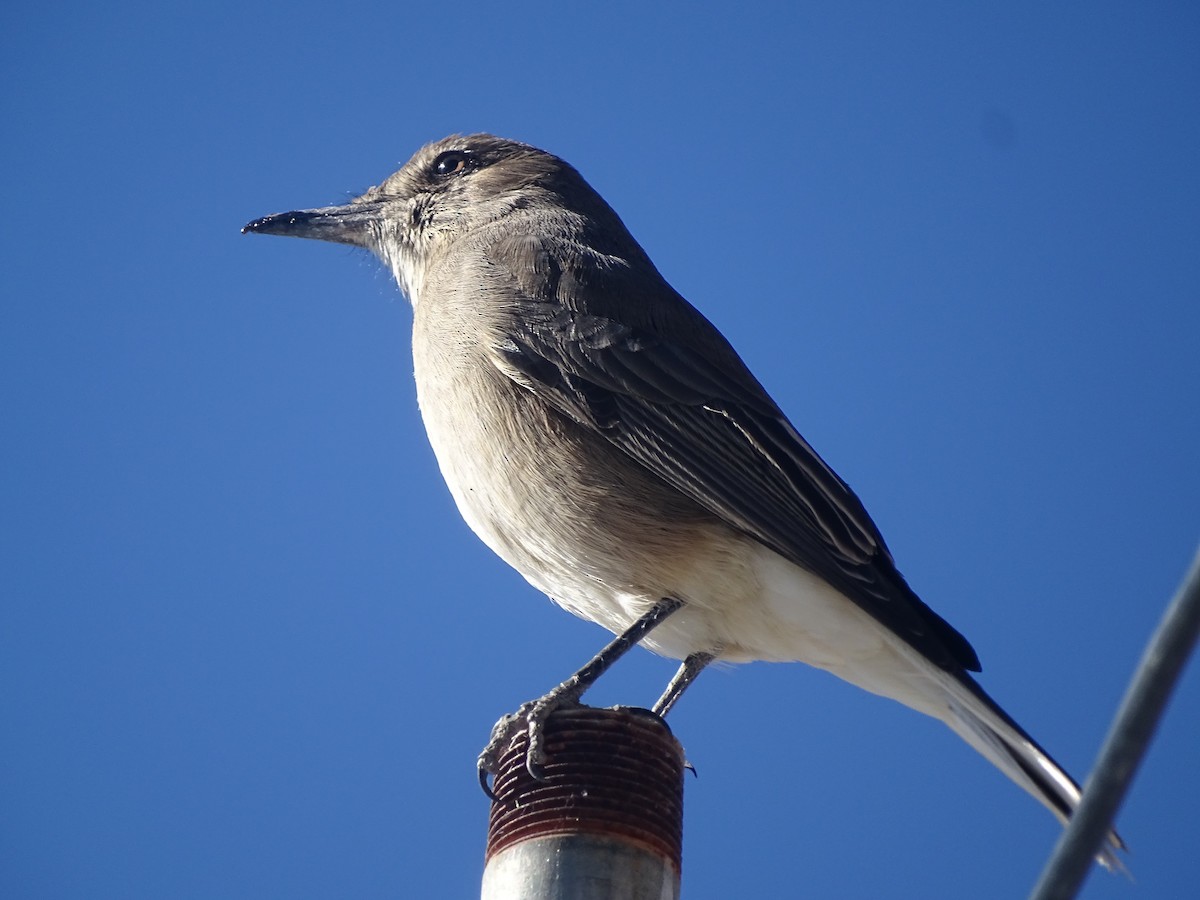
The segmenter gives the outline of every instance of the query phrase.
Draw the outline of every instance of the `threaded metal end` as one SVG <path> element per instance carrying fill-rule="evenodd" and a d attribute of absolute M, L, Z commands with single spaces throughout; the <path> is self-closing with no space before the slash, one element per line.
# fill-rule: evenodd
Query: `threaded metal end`
<path fill-rule="evenodd" d="M 524 737 L 502 754 L 492 788 L 497 798 L 490 808 L 486 860 L 522 841 L 555 836 L 584 835 L 614 840 L 659 855 L 678 875 L 681 859 L 684 755 L 681 747 L 661 718 L 647 710 L 624 707 L 605 709 L 584 707 L 554 711 L 546 723 L 544 778 L 535 780 L 526 769 L 527 741 Z"/>

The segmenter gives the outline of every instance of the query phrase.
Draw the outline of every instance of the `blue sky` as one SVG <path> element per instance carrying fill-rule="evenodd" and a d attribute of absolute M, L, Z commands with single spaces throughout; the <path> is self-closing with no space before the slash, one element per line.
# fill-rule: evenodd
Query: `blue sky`
<path fill-rule="evenodd" d="M 571 673 L 606 636 L 557 609 L 491 555 L 458 518 L 423 435 L 411 379 L 408 304 L 368 255 L 332 245 L 240 236 L 242 223 L 270 212 L 339 202 L 384 178 L 425 141 L 480 129 L 538 144 L 572 161 L 615 207 L 670 281 L 722 328 L 799 428 L 865 500 L 914 588 L 972 640 L 984 663 L 983 684 L 1079 778 L 1086 774 L 1137 658 L 1197 546 L 1200 286 L 1200 13 L 1193 4 L 764 4 L 755 8 L 697 4 L 214 4 L 8 5 L 0 15 L 0 164 L 9 201 L 0 223 L 0 531 L 0 896 L 18 898 L 456 897 L 477 895 L 487 812 L 473 764 L 495 718 Z M 706 673 L 671 718 L 700 776 L 687 782 L 684 897 L 1018 897 L 1029 890 L 1058 832 L 1053 819 L 938 724 L 800 666 L 753 665 Z M 1191 665 L 1120 818 L 1136 883 L 1094 873 L 1086 898 L 1181 897 L 1194 893 L 1195 836 L 1200 825 L 1200 672 Z M 652 702 L 674 666 L 639 651 L 589 695 L 599 704 Z"/>

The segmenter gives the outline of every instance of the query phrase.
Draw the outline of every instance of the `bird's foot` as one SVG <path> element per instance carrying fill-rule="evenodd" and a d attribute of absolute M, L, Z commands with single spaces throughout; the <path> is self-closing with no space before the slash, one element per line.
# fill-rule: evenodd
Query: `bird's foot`
<path fill-rule="evenodd" d="M 582 695 L 612 664 L 664 620 L 683 606 L 683 601 L 672 597 L 663 597 L 607 645 L 577 672 L 539 699 L 524 704 L 514 713 L 503 717 L 493 728 L 490 740 L 479 756 L 478 767 L 480 782 L 485 793 L 494 801 L 496 796 L 488 784 L 488 775 L 498 773 L 501 756 L 524 734 L 528 735 L 526 767 L 532 777 L 540 780 L 543 776 L 544 748 L 544 732 L 547 719 L 558 709 L 579 707 Z M 696 654 L 704 660 L 696 664 L 690 656 L 660 703 L 667 709 L 712 656 L 707 654 Z"/>
<path fill-rule="evenodd" d="M 506 714 L 493 727 L 489 741 L 478 757 L 478 768 L 480 783 L 485 793 L 492 799 L 497 799 L 488 782 L 488 775 L 495 775 L 499 770 L 500 759 L 503 753 L 518 743 L 523 735 L 527 735 L 526 768 L 534 779 L 543 779 L 545 762 L 544 735 L 546 721 L 557 710 L 582 706 L 574 692 L 569 690 L 560 690 L 566 685 L 561 686 L 540 698 L 523 704 L 514 713 Z"/>

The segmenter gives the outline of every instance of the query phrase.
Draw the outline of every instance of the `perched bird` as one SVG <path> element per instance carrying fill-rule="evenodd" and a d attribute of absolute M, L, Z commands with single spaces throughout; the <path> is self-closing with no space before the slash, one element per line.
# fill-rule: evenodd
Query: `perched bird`
<path fill-rule="evenodd" d="M 466 522 L 489 547 L 561 606 L 619 636 L 575 676 L 498 723 L 480 764 L 487 771 L 515 733 L 530 731 L 528 766 L 536 775 L 543 759 L 540 728 L 555 707 L 575 703 L 597 676 L 636 642 L 683 663 L 654 710 L 664 715 L 709 661 L 802 661 L 940 720 L 1065 822 L 1080 799 L 1079 786 L 972 678 L 980 663 L 969 642 L 921 600 L 901 576 L 879 531 L 858 498 L 797 431 L 718 330 L 667 283 L 609 205 L 563 159 L 521 143 L 479 133 L 430 143 L 387 180 L 346 205 L 277 214 L 251 222 L 242 231 L 318 239 L 365 247 L 387 264 L 414 308 L 413 353 L 420 410 L 444 478 Z M 1114 866 L 1121 840 L 1113 832 L 1100 861 Z"/>

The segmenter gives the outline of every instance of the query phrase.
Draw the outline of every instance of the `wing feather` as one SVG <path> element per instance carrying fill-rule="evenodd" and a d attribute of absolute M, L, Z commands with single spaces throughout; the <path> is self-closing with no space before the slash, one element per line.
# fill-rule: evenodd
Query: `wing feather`
<path fill-rule="evenodd" d="M 651 288 L 669 296 L 646 296 L 648 279 L 630 277 L 630 270 L 608 258 L 591 258 L 586 247 L 540 241 L 534 265 L 498 272 L 517 293 L 504 337 L 495 347 L 496 366 L 552 407 L 602 436 L 614 446 L 731 525 L 828 582 L 943 669 L 979 671 L 978 658 L 966 639 L 922 602 L 899 574 L 881 535 L 858 498 L 793 427 L 715 328 L 659 278 Z M 569 256 L 573 278 L 563 280 L 557 260 Z M 492 259 L 513 259 L 512 254 L 496 253 Z"/>

